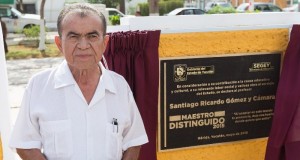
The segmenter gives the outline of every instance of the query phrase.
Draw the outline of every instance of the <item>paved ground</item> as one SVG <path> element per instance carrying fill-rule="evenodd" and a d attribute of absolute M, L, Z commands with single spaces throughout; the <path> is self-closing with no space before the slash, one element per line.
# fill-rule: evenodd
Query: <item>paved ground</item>
<path fill-rule="evenodd" d="M 16 117 L 18 113 L 21 102 L 26 85 L 31 76 L 36 73 L 47 68 L 55 67 L 61 63 L 63 59 L 60 57 L 58 58 L 48 58 L 36 59 L 14 60 L 8 60 L 7 63 L 8 82 L 9 84 L 8 88 L 9 94 L 9 102 L 11 109 L 11 116 L 13 124 L 14 124 Z"/>

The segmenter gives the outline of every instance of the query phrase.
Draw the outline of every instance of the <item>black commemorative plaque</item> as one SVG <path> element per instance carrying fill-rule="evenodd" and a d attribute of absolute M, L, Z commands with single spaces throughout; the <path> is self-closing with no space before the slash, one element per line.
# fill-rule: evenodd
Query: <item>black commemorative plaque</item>
<path fill-rule="evenodd" d="M 228 142 L 267 137 L 271 126 L 276 93 L 279 77 L 281 57 L 281 53 L 263 53 L 259 54 L 218 57 L 183 58 L 179 59 L 160 59 L 160 81 L 159 134 L 160 151 L 165 150 L 199 146 L 203 145 Z"/>

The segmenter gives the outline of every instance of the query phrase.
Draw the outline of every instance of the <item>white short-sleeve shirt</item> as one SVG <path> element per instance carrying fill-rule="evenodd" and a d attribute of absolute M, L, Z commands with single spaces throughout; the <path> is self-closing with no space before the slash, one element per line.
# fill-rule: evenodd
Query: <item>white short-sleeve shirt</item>
<path fill-rule="evenodd" d="M 11 148 L 21 148 L 26 149 L 37 148 L 42 149 L 48 160 L 120 160 L 122 157 L 122 152 L 126 150 L 130 147 L 145 144 L 148 140 L 141 117 L 128 84 L 123 77 L 111 71 L 107 70 L 100 64 L 102 72 L 97 88 L 89 105 L 87 103 L 79 87 L 75 81 L 65 60 L 59 67 L 41 72 L 33 77 L 30 81 L 26 89 L 19 114 L 15 124 L 10 143 Z"/>

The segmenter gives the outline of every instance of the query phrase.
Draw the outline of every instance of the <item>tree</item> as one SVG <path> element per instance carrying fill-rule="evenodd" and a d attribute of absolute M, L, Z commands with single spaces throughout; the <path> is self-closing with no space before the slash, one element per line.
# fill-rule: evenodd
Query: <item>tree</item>
<path fill-rule="evenodd" d="M 159 5 L 158 4 L 159 0 L 148 0 L 149 6 L 149 15 L 152 16 L 150 15 L 154 15 L 158 16 L 159 14 Z"/>
<path fill-rule="evenodd" d="M 120 3 L 119 7 L 120 5 L 120 11 L 126 14 L 125 11 L 125 0 L 119 0 L 119 5 Z"/>
<path fill-rule="evenodd" d="M 44 25 L 41 25 L 40 28 L 40 41 L 39 50 L 40 50 L 42 55 L 44 56 L 46 55 L 45 52 L 45 29 Z M 42 0 L 41 2 L 40 11 L 40 19 L 44 21 L 45 23 L 44 18 L 44 8 L 46 0 Z"/>
<path fill-rule="evenodd" d="M 119 0 L 87 0 L 87 2 L 92 3 L 99 3 L 107 5 L 106 6 L 106 7 L 111 8 L 116 8 L 119 4 Z"/>
<path fill-rule="evenodd" d="M 90 3 L 99 3 L 104 4 L 107 6 L 105 7 L 112 8 L 117 8 L 115 7 L 119 6 L 120 11 L 124 13 L 125 13 L 125 0 L 86 0 Z M 127 0 L 130 1 L 132 0 Z"/>
<path fill-rule="evenodd" d="M 20 12 L 24 13 L 23 2 L 23 0 L 17 0 L 17 4 L 18 2 Z"/>
<path fill-rule="evenodd" d="M 44 17 L 44 8 L 46 0 L 42 0 L 41 2 L 40 11 L 40 19 L 42 19 L 43 21 Z"/>

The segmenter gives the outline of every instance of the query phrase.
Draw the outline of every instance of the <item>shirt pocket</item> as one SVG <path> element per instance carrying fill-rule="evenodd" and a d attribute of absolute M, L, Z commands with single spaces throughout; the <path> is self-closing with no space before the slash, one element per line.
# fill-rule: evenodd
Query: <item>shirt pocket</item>
<path fill-rule="evenodd" d="M 121 160 L 122 158 L 122 152 L 123 154 L 122 147 L 122 143 L 123 139 L 122 135 L 123 129 L 123 125 L 114 125 L 110 123 L 107 123 L 106 128 L 106 148 L 105 146 L 106 152 L 106 156 L 107 160 Z"/>
<path fill-rule="evenodd" d="M 61 120 L 57 121 L 46 121 L 40 122 L 41 133 L 43 140 L 43 151 L 47 158 L 47 159 L 52 160 L 61 160 L 70 159 L 72 155 L 72 151 L 73 149 L 71 126 L 70 120 Z"/>

